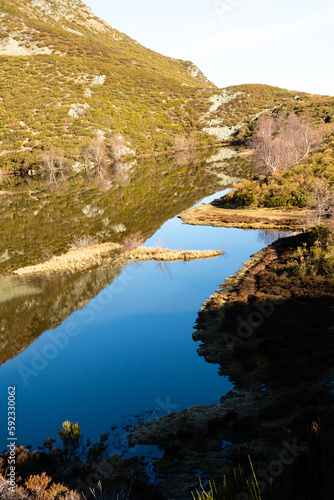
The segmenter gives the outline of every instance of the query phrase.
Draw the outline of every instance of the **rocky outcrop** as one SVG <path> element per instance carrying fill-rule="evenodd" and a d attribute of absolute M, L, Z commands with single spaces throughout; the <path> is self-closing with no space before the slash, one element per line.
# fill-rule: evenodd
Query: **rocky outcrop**
<path fill-rule="evenodd" d="M 243 125 L 238 125 L 240 126 L 231 127 L 223 126 L 209 127 L 205 127 L 203 128 L 203 132 L 205 132 L 216 137 L 221 141 L 224 141 L 235 135 L 242 126 Z"/>
<path fill-rule="evenodd" d="M 0 55 L 19 56 L 24 56 L 52 54 L 53 49 L 49 47 L 39 47 L 37 44 L 30 41 L 28 36 L 21 35 L 17 36 L 14 34 L 0 41 Z"/>

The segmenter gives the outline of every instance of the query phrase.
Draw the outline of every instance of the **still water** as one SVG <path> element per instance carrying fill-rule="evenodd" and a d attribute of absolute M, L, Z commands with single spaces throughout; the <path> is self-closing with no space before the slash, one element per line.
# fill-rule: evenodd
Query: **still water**
<path fill-rule="evenodd" d="M 37 447 L 48 437 L 57 437 L 57 430 L 66 419 L 78 423 L 85 438 L 96 441 L 102 433 L 110 431 L 110 426 L 143 410 L 156 410 L 162 416 L 170 411 L 179 410 L 193 405 L 214 404 L 232 388 L 228 378 L 217 376 L 218 367 L 207 363 L 197 353 L 197 344 L 192 339 L 193 326 L 203 302 L 210 296 L 224 279 L 238 270 L 249 257 L 265 245 L 258 231 L 183 225 L 181 220 L 176 217 L 166 222 L 144 245 L 164 244 L 171 249 L 224 249 L 225 255 L 209 260 L 161 264 L 149 262 L 126 266 L 111 283 L 82 309 L 71 314 L 58 328 L 45 332 L 20 354 L 0 366 L 1 419 L 0 448 L 6 447 L 7 411 L 6 397 L 8 386 L 16 386 L 17 420 L 16 424 L 18 443 Z M 201 201 L 207 202 L 222 195 L 221 191 Z"/>

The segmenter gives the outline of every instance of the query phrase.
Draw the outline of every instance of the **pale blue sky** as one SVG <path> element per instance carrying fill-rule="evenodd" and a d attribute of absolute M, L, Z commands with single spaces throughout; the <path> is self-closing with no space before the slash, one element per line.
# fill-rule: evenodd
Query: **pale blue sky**
<path fill-rule="evenodd" d="M 206 75 L 212 82 L 221 87 L 244 83 L 262 83 L 279 86 L 287 89 L 334 95 L 334 67 L 333 63 L 334 43 L 334 0 L 303 0 L 188 0 L 172 0 L 160 2 L 153 0 L 121 0 L 86 0 L 86 2 L 98 16 L 109 22 L 111 26 L 125 33 L 148 48 L 169 56 L 193 61 Z"/>

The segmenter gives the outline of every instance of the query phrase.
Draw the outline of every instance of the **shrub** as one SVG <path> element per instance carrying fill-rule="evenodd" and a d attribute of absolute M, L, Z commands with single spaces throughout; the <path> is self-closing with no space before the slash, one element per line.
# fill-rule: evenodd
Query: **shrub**
<path fill-rule="evenodd" d="M 74 236 L 73 239 L 72 243 L 69 243 L 69 247 L 72 249 L 85 248 L 94 245 L 98 243 L 98 240 L 89 235 L 85 235 L 81 236 Z"/>
<path fill-rule="evenodd" d="M 68 421 L 62 423 L 63 429 L 58 429 L 57 432 L 61 439 L 63 443 L 63 452 L 65 456 L 71 459 L 76 457 L 81 444 L 81 432 L 78 423 L 72 423 Z"/>

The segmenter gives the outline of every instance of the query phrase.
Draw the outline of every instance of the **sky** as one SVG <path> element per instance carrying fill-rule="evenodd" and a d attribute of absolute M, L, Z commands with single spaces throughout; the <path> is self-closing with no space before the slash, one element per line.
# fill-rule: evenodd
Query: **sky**
<path fill-rule="evenodd" d="M 180 59 L 189 60 L 196 64 L 211 81 L 219 87 L 248 83 L 259 83 L 272 85 L 292 90 L 321 94 L 334 95 L 334 4 L 332 0 L 222 0 L 85 0 L 97 16 L 104 19 L 113 27 L 126 34 L 143 45 L 164 55 Z"/>

